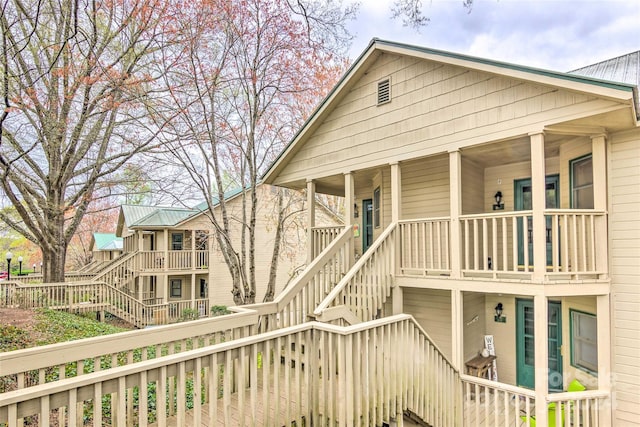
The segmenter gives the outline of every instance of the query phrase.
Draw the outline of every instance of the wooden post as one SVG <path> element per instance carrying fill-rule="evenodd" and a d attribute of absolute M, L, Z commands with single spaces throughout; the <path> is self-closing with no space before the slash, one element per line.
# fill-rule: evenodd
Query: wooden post
<path fill-rule="evenodd" d="M 345 225 L 352 226 L 354 221 L 354 211 L 353 206 L 355 202 L 354 189 L 354 177 L 352 172 L 344 173 L 345 185 Z M 349 253 L 349 267 L 353 266 L 354 262 L 354 249 L 352 244 Z M 349 240 L 353 243 L 353 237 Z"/>
<path fill-rule="evenodd" d="M 401 170 L 400 166 L 398 162 L 390 163 L 391 171 L 391 198 L 392 204 L 391 208 L 392 218 L 392 222 L 398 222 L 401 218 L 402 213 L 401 208 L 402 199 L 401 196 Z"/>
<path fill-rule="evenodd" d="M 449 152 L 450 195 L 450 244 L 451 252 L 450 265 L 451 271 L 450 275 L 453 279 L 461 277 L 461 236 L 460 217 L 462 209 L 462 199 L 461 194 L 462 190 L 461 183 L 461 154 L 459 150 Z"/>
<path fill-rule="evenodd" d="M 537 294 L 534 298 L 534 310 L 535 316 L 534 325 L 535 363 L 535 407 L 536 425 L 539 427 L 547 427 L 548 423 L 548 413 L 546 401 L 546 397 L 548 393 L 549 372 L 548 365 L 548 301 L 546 296 Z"/>
<path fill-rule="evenodd" d="M 313 227 L 315 227 L 315 182 L 309 179 L 307 182 L 307 236 L 308 234 L 307 243 L 307 265 L 311 263 L 314 257 L 314 249 L 315 245 L 313 233 Z"/>
<path fill-rule="evenodd" d="M 402 198 L 401 191 L 402 187 L 401 174 L 401 168 L 399 162 L 394 162 L 390 164 L 391 170 L 391 178 L 392 222 L 397 224 L 401 219 L 402 215 Z M 393 314 L 401 314 L 403 311 L 403 291 L 394 279 L 392 291 L 392 308 Z M 400 246 L 401 242 L 399 237 L 399 233 L 396 231 L 393 241 L 393 246 L 394 252 L 392 256 L 393 263 L 392 267 L 393 277 L 395 277 L 400 264 Z"/>
<path fill-rule="evenodd" d="M 451 297 L 452 343 L 452 364 L 459 372 L 463 372 L 464 363 L 463 324 L 463 301 L 462 292 L 458 289 L 453 289 L 451 292 Z"/>
<path fill-rule="evenodd" d="M 532 279 L 534 283 L 543 283 L 546 273 L 546 224 L 544 212 L 546 207 L 546 179 L 545 168 L 544 135 L 541 133 L 530 134 L 531 156 L 531 186 L 532 208 L 533 236 L 532 240 L 533 246 L 533 260 L 534 266 Z M 529 248 L 525 247 L 522 249 L 526 252 Z M 525 233 L 527 232 L 525 225 Z"/>
<path fill-rule="evenodd" d="M 594 206 L 595 211 L 602 211 L 607 212 L 607 205 L 608 201 L 607 192 L 607 169 L 606 146 L 606 139 L 604 135 L 592 136 L 592 150 L 593 184 Z M 601 273 L 601 278 L 606 278 L 608 275 L 608 249 L 607 226 L 607 215 L 595 218 L 595 234 L 594 238 L 598 249 L 595 255 L 595 270 Z"/>
<path fill-rule="evenodd" d="M 597 332 L 598 378 L 598 390 L 611 392 L 611 350 L 612 344 L 611 340 L 610 295 L 597 295 Z M 612 400 L 610 397 L 605 403 L 598 408 L 600 413 L 599 425 L 607 426 L 613 425 L 612 414 Z"/>

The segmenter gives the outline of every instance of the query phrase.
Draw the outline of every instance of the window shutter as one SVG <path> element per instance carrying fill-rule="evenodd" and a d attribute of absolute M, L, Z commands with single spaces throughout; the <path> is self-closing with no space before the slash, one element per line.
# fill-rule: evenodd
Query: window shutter
<path fill-rule="evenodd" d="M 386 78 L 378 82 L 377 99 L 377 105 L 386 104 L 384 103 L 390 102 L 391 98 L 390 85 L 390 78 Z"/>

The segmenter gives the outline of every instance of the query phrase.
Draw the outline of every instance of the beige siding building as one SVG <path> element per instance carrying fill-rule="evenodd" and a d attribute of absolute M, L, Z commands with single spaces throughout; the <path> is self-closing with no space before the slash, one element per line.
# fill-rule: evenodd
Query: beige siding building
<path fill-rule="evenodd" d="M 317 110 L 267 174 L 265 182 L 291 188 L 344 196 L 348 221 L 354 225 L 357 256 L 361 256 L 384 235 L 399 238 L 394 277 L 395 288 L 385 306 L 386 314 L 401 312 L 411 314 L 463 373 L 485 346 L 485 335 L 494 337 L 497 379 L 502 383 L 535 391 L 536 401 L 548 401 L 554 393 L 568 390 L 574 380 L 609 397 L 599 405 L 601 425 L 635 426 L 640 416 L 640 195 L 640 137 L 638 101 L 639 52 L 572 73 L 557 73 L 375 39 Z M 615 82 L 611 67 L 626 69 L 625 81 Z M 539 404 L 534 410 L 540 426 L 548 408 Z"/>

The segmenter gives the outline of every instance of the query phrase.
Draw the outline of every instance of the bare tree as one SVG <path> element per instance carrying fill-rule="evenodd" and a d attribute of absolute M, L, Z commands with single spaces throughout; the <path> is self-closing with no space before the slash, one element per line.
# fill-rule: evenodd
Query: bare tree
<path fill-rule="evenodd" d="M 344 23 L 351 18 L 352 10 L 338 16 L 335 1 L 313 2 L 313 7 L 305 8 L 303 3 L 283 0 L 253 0 L 238 2 L 201 0 L 175 11 L 182 24 L 179 31 L 182 37 L 180 48 L 167 51 L 165 61 L 169 65 L 166 76 L 172 97 L 171 102 L 179 113 L 179 117 L 171 123 L 171 132 L 163 133 L 170 141 L 167 147 L 172 155 L 171 160 L 183 168 L 204 199 L 209 201 L 208 213 L 216 233 L 216 238 L 232 278 L 232 292 L 236 305 L 255 302 L 256 284 L 255 255 L 257 210 L 259 202 L 256 189 L 260 176 L 289 140 L 315 104 L 330 88 L 344 69 L 345 36 Z M 242 206 L 239 230 L 234 228 L 226 204 L 226 192 L 232 188 L 241 189 Z M 277 268 L 277 257 L 273 257 L 272 276 Z"/>
<path fill-rule="evenodd" d="M 90 0 L 62 0 L 58 2 L 44 2 L 40 0 L 4 0 L 1 18 L 2 45 L 0 69 L 4 111 L 0 119 L 0 151 L 1 197 L 10 201 L 20 215 L 20 222 L 0 213 L 0 219 L 41 248 L 43 256 L 45 281 L 63 281 L 67 247 L 90 204 L 106 186 L 112 186 L 114 173 L 134 156 L 154 145 L 161 126 L 153 122 L 161 115 L 154 111 L 154 82 L 158 77 L 152 68 L 156 53 L 166 41 L 169 20 L 164 13 L 166 6 L 163 0 L 128 0 L 109 2 Z"/>

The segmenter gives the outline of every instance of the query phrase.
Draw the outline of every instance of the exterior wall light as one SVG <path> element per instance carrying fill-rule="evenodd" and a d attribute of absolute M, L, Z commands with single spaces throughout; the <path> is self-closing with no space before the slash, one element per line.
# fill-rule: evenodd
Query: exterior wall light
<path fill-rule="evenodd" d="M 497 191 L 494 196 L 496 202 L 497 203 L 493 204 L 493 210 L 504 210 L 504 204 L 502 200 L 502 195 L 501 191 Z"/>
<path fill-rule="evenodd" d="M 495 312 L 494 321 L 497 322 L 502 323 L 506 323 L 506 318 L 503 314 L 503 305 L 500 301 L 496 306 L 495 308 Z"/>

